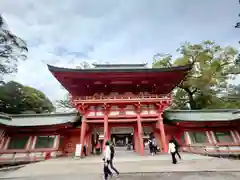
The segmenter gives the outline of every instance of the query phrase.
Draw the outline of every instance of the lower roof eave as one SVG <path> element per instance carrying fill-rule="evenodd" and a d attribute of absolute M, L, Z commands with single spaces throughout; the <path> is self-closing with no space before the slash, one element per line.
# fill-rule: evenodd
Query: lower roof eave
<path fill-rule="evenodd" d="M 165 122 L 184 122 L 182 123 L 190 122 L 195 123 L 193 122 L 199 123 L 214 122 L 229 122 L 240 121 L 240 119 L 236 119 L 226 120 L 204 120 L 206 121 L 200 120 L 184 120 L 180 119 L 168 120 L 164 119 Z"/>
<path fill-rule="evenodd" d="M 24 126 L 25 125 L 21 126 L 7 125 L 2 125 L 6 128 L 5 129 L 9 128 L 13 129 L 14 127 L 14 129 L 19 128 L 24 128 L 28 129 L 30 128 L 34 129 L 39 128 L 37 129 L 42 128 L 46 129 L 53 128 L 57 128 L 66 126 L 68 127 L 74 124 L 72 122 L 68 122 L 68 123 L 59 124 L 49 125 L 41 125 L 27 126 L 28 125 Z"/>

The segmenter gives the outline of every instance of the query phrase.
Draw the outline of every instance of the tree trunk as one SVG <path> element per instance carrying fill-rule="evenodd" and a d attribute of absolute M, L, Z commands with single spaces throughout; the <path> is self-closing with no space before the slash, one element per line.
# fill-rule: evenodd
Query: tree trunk
<path fill-rule="evenodd" d="M 192 92 L 187 88 L 183 88 L 186 92 L 188 96 L 189 99 L 190 109 L 194 110 L 198 109 L 197 106 L 197 104 L 193 97 L 194 92 Z"/>

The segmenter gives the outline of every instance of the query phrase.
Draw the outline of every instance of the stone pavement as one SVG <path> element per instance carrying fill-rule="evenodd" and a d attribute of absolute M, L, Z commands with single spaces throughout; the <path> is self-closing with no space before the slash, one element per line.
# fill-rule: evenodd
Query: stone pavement
<path fill-rule="evenodd" d="M 127 174 L 123 174 L 118 178 L 112 177 L 114 178 L 108 179 L 111 180 L 160 180 L 158 179 L 165 180 L 239 180 L 240 178 L 240 173 L 234 172 L 170 172 L 166 173 L 141 173 Z M 54 180 L 103 180 L 103 177 L 100 175 L 88 175 L 70 174 L 67 174 L 63 175 L 54 175 L 31 177 L 15 178 L 11 178 L 11 180 L 47 180 L 45 179 Z M 3 179 L 7 180 L 6 178 Z"/>
<path fill-rule="evenodd" d="M 183 160 L 179 161 L 179 163 L 175 165 L 172 164 L 170 155 L 166 154 L 163 154 L 155 156 L 146 156 L 142 157 L 138 156 L 117 156 L 115 160 L 115 165 L 120 172 L 124 174 L 139 173 L 154 173 L 179 172 L 177 173 L 186 172 L 203 172 L 210 171 L 227 172 L 240 172 L 240 161 L 236 160 L 232 160 L 216 158 L 192 154 L 182 153 Z M 23 168 L 17 170 L 13 172 L 7 174 L 2 177 L 7 178 L 19 178 L 30 177 L 34 178 L 41 177 L 54 176 L 65 177 L 69 175 L 79 177 L 87 176 L 92 177 L 90 176 L 98 177 L 102 174 L 103 164 L 101 156 L 96 157 L 90 157 L 83 159 L 76 159 L 66 158 L 54 159 L 37 163 L 27 165 Z"/>

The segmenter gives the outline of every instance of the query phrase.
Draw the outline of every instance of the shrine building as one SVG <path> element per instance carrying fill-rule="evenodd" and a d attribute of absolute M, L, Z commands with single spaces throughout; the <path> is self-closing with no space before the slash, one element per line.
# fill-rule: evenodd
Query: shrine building
<path fill-rule="evenodd" d="M 22 114 L 16 115 L 0 114 L 0 128 L 1 132 L 0 141 L 0 164 L 6 162 L 35 161 L 62 156 L 75 156 L 76 148 L 78 144 L 86 146 L 87 155 L 95 154 L 95 147 L 99 141 L 103 150 L 105 142 L 109 140 L 114 143 L 116 147 L 126 147 L 129 143 L 133 148 L 128 150 L 133 151 L 140 155 L 147 155 L 145 143 L 151 135 L 156 138 L 160 153 L 166 153 L 168 142 L 174 136 L 182 147 L 183 151 L 203 154 L 236 153 L 240 153 L 240 110 L 167 110 L 172 101 L 171 94 L 172 90 L 184 79 L 191 67 L 190 65 L 167 68 L 147 68 L 145 64 L 94 64 L 94 68 L 90 69 L 70 69 L 51 66 L 48 66 L 49 70 L 59 82 L 70 93 L 72 103 L 78 112 L 74 113 L 36 114 Z M 83 148 L 81 148 L 81 157 Z"/>

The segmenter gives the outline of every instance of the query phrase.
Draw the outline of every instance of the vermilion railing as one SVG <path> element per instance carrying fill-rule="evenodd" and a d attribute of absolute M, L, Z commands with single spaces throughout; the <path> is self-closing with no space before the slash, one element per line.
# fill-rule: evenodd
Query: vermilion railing
<path fill-rule="evenodd" d="M 70 95 L 70 97 L 73 101 L 86 100 L 114 100 L 112 99 L 119 100 L 125 100 L 130 99 L 128 100 L 135 99 L 162 99 L 169 100 L 171 99 L 171 95 L 135 95 L 131 96 L 127 95 L 115 95 L 113 96 L 79 96 L 71 97 Z"/>
<path fill-rule="evenodd" d="M 182 150 L 186 152 L 194 153 L 208 155 L 219 154 L 217 155 L 226 154 L 231 154 L 236 153 L 240 154 L 240 144 L 236 144 L 220 145 L 215 145 L 211 144 L 207 145 L 202 144 L 204 145 L 184 145 L 182 146 Z"/>

